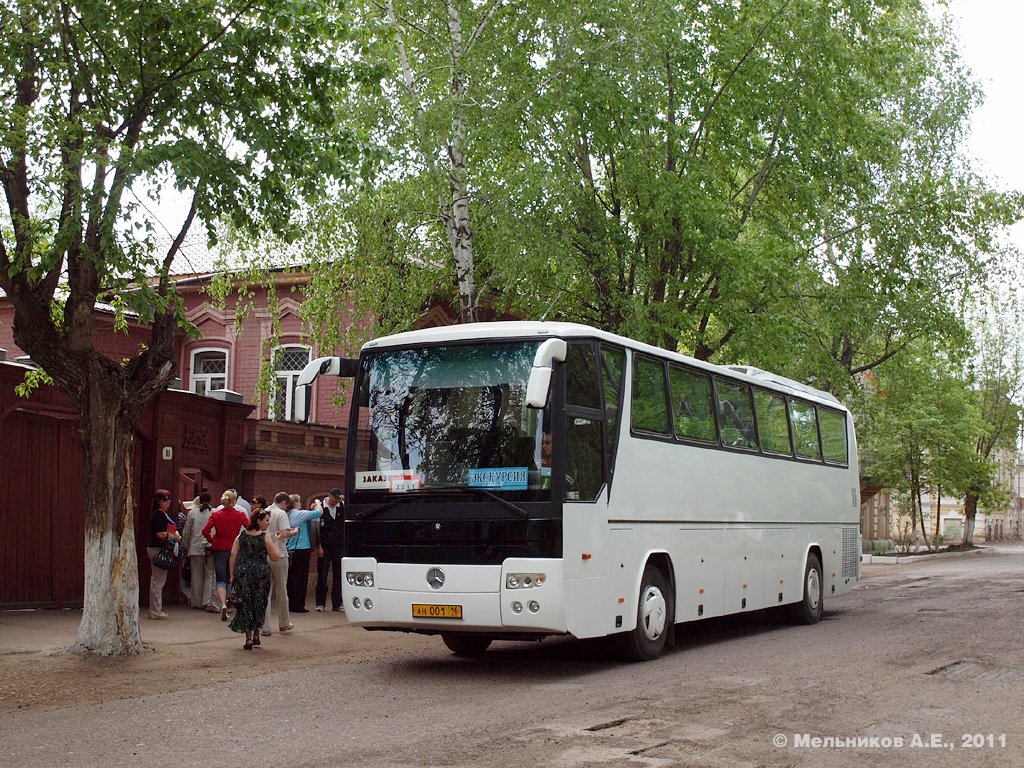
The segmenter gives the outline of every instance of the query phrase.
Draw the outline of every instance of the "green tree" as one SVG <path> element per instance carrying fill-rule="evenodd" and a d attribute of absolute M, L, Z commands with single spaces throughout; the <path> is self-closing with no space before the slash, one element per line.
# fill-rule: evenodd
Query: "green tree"
<path fill-rule="evenodd" d="M 479 301 L 473 216 L 475 170 L 470 149 L 480 110 L 479 99 L 489 86 L 490 72 L 481 66 L 481 50 L 491 44 L 491 26 L 496 15 L 507 6 L 505 0 L 446 0 L 441 3 L 427 3 L 420 0 L 372 0 L 352 6 L 367 45 L 391 65 L 381 98 L 353 106 L 390 151 L 386 164 L 389 177 L 402 180 L 400 193 L 386 192 L 393 202 L 401 200 L 408 205 L 396 209 L 388 216 L 398 228 L 418 230 L 423 238 L 420 244 L 431 264 L 441 258 L 454 273 L 462 323 L 476 321 Z M 382 198 L 375 192 L 369 192 L 362 206 Z"/>
<path fill-rule="evenodd" d="M 976 399 L 948 356 L 928 340 L 920 340 L 879 368 L 861 393 L 856 409 L 861 452 L 865 473 L 898 493 L 910 507 L 910 518 L 928 548 L 931 544 L 925 524 L 922 503 L 924 494 L 942 488 L 953 490 L 968 486 L 981 467 L 976 460 L 975 443 L 986 434 L 986 426 Z"/>
<path fill-rule="evenodd" d="M 641 6 L 611 1 L 547 8 L 526 27 L 518 16 L 502 16 L 504 39 L 530 47 L 497 71 L 486 107 L 500 116 L 491 135 L 505 143 L 491 162 L 501 171 L 481 178 L 479 195 L 493 202 L 478 223 L 479 243 L 493 250 L 490 281 L 503 288 L 510 305 L 528 314 L 553 302 L 559 314 L 708 358 L 746 360 L 849 390 L 850 375 L 878 364 L 924 334 L 962 335 L 962 326 L 943 300 L 979 278 L 996 252 L 992 234 L 1020 215 L 1020 198 L 995 193 L 970 171 L 959 144 L 977 95 L 944 28 L 933 22 L 923 2 L 900 0 L 879 4 L 785 0 L 775 3 L 647 3 Z M 806 359 L 808 371 L 795 368 L 793 358 Z"/>
<path fill-rule="evenodd" d="M 131 478 L 135 423 L 145 404 L 175 376 L 171 341 L 184 319 L 167 272 L 193 222 L 227 220 L 242 229 L 288 231 L 295 199 L 321 190 L 324 180 L 341 175 L 358 145 L 338 111 L 356 53 L 344 40 L 345 20 L 333 2 L 201 0 L 184 4 L 160 0 L 139 4 L 101 1 L 2 0 L 0 8 L 0 177 L 7 206 L 0 218 L 0 284 L 15 308 L 14 339 L 78 405 L 85 465 L 85 590 L 82 622 L 72 650 L 105 654 L 131 654 L 141 651 Z M 152 326 L 151 341 L 134 356 L 114 362 L 95 351 L 92 318 L 96 302 L 108 299 Z M 152 225 L 127 226 L 140 214 L 128 191 L 148 185 L 156 191 L 167 185 L 193 192 L 191 210 L 167 251 L 157 251 Z"/>
<path fill-rule="evenodd" d="M 964 495 L 965 521 L 963 544 L 968 546 L 972 541 L 978 509 L 1003 510 L 1010 499 L 1009 490 L 998 482 L 1000 459 L 1012 455 L 1012 465 L 1016 473 L 1017 440 L 1022 428 L 1021 398 L 1024 393 L 1024 359 L 1020 334 L 1021 320 L 1019 308 L 1011 297 L 983 296 L 983 301 L 975 302 L 969 316 L 977 351 L 972 363 L 974 385 L 971 392 L 984 427 L 973 443 L 973 454 L 965 465 L 964 479 L 957 490 Z"/>

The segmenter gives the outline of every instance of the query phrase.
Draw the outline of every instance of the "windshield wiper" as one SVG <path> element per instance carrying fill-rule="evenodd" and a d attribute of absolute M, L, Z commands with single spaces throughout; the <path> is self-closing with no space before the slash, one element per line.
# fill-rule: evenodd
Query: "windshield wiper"
<path fill-rule="evenodd" d="M 362 511 L 355 513 L 355 518 L 361 520 L 368 518 L 399 504 L 415 498 L 419 498 L 422 494 L 418 493 L 407 492 L 396 496 L 383 503 Z"/>
<path fill-rule="evenodd" d="M 474 493 L 481 494 L 505 507 L 524 519 L 528 519 L 529 515 L 525 510 L 485 488 L 452 485 L 448 486 L 431 486 L 415 491 L 404 492 L 387 501 L 355 514 L 356 519 L 363 520 L 405 502 L 420 499 L 432 492 L 443 492 Z"/>
<path fill-rule="evenodd" d="M 461 493 L 476 493 L 481 494 L 509 509 L 514 512 L 523 519 L 528 519 L 529 515 L 525 510 L 485 488 L 481 487 L 469 486 L 450 485 L 448 486 L 432 486 L 421 489 L 421 493 L 437 491 L 446 492 L 455 491 Z"/>

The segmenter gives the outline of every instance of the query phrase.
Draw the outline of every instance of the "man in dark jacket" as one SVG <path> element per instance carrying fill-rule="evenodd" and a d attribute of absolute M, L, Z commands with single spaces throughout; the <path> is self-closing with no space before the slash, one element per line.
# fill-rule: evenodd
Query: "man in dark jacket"
<path fill-rule="evenodd" d="M 344 502 L 341 490 L 333 487 L 325 500 L 320 525 L 318 555 L 318 576 L 316 590 L 316 611 L 323 611 L 326 605 L 327 585 L 327 574 L 330 568 L 332 575 L 332 585 L 331 589 L 332 607 L 335 612 L 344 611 L 342 592 L 341 561 L 344 551 Z"/>

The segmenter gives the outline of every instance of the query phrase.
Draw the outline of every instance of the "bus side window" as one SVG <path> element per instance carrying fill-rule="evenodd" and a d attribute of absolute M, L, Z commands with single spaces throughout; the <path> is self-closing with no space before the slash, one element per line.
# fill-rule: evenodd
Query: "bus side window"
<path fill-rule="evenodd" d="M 825 461 L 830 463 L 847 465 L 848 461 L 848 447 L 845 417 L 842 413 L 825 408 L 819 407 L 818 414 Z"/>
<path fill-rule="evenodd" d="M 599 386 L 599 376 L 594 344 L 587 342 L 583 343 L 569 343 L 566 360 L 566 405 L 597 409 L 601 407 Z"/>
<path fill-rule="evenodd" d="M 821 452 L 818 437 L 816 414 L 815 408 L 812 404 L 794 399 L 790 399 L 790 417 L 792 425 L 796 456 L 821 461 Z"/>
<path fill-rule="evenodd" d="M 718 398 L 718 409 L 720 432 L 723 445 L 747 449 L 757 449 L 757 444 L 750 388 L 744 384 L 738 384 L 718 379 L 715 384 Z"/>
<path fill-rule="evenodd" d="M 792 443 L 789 432 L 786 403 L 785 398 L 781 395 L 758 389 L 755 392 L 755 399 L 758 427 L 762 449 L 767 453 L 792 456 Z"/>
<path fill-rule="evenodd" d="M 661 362 L 634 356 L 632 383 L 631 423 L 633 429 L 662 434 L 670 435 L 669 414 L 666 399 L 665 374 L 664 366 Z"/>
<path fill-rule="evenodd" d="M 625 355 L 624 350 L 602 346 L 601 351 L 601 361 L 604 402 L 607 428 L 609 468 L 613 467 L 615 458 L 621 407 L 622 407 L 624 365 Z"/>
<path fill-rule="evenodd" d="M 602 430 L 603 422 L 590 418 L 567 416 L 566 484 L 565 499 L 570 500 L 588 501 L 596 498 L 603 484 L 604 466 L 602 455 Z"/>
<path fill-rule="evenodd" d="M 715 442 L 717 438 L 712 401 L 711 379 L 708 375 L 670 365 L 669 369 L 675 433 L 679 438 L 709 442 Z"/>

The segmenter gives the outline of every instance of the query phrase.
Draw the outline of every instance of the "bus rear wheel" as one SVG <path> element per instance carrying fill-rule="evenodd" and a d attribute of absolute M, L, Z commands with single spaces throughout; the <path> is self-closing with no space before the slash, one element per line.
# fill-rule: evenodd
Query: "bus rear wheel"
<path fill-rule="evenodd" d="M 823 612 L 823 587 L 822 568 L 819 557 L 812 552 L 808 557 L 804 580 L 803 599 L 789 608 L 788 615 L 791 621 L 797 624 L 812 625 L 819 621 Z"/>
<path fill-rule="evenodd" d="M 493 640 L 490 636 L 458 633 L 442 633 L 441 638 L 446 647 L 456 655 L 466 657 L 478 656 L 487 651 Z"/>
<path fill-rule="evenodd" d="M 633 630 L 616 636 L 619 653 L 626 661 L 644 661 L 656 659 L 663 651 L 674 620 L 673 611 L 674 600 L 669 582 L 662 570 L 656 566 L 648 565 L 644 572 L 638 601 L 636 626 Z"/>

